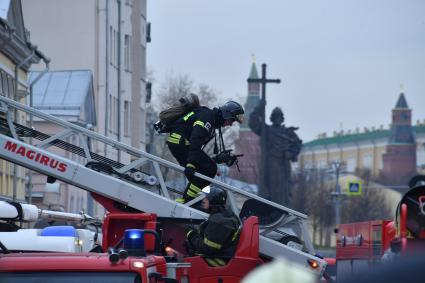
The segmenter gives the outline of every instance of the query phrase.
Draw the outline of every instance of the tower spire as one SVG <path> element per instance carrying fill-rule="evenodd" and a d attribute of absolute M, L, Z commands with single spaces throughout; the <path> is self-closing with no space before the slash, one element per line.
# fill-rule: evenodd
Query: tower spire
<path fill-rule="evenodd" d="M 401 92 L 398 99 L 396 104 L 395 109 L 407 109 L 409 108 L 407 102 L 407 101 L 403 92 Z"/>
<path fill-rule="evenodd" d="M 250 71 L 249 78 L 251 78 L 255 79 L 259 78 L 256 65 L 256 61 L 255 54 L 253 54 L 251 55 L 252 61 L 251 69 Z"/>

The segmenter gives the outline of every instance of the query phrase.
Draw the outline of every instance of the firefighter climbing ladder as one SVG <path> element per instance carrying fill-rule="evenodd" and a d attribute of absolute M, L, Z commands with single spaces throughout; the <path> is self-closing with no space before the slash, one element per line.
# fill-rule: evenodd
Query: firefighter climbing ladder
<path fill-rule="evenodd" d="M 156 213 L 160 217 L 170 217 L 188 219 L 207 219 L 207 214 L 188 206 L 200 200 L 201 196 L 186 204 L 177 203 L 170 196 L 175 195 L 176 191 L 167 187 L 160 167 L 168 168 L 182 173 L 184 168 L 178 165 L 81 127 L 22 104 L 0 95 L 0 157 L 27 168 L 52 177 L 132 208 L 143 211 Z M 303 265 L 308 265 L 307 260 L 314 259 L 319 263 L 318 271 L 322 271 L 326 265 L 325 261 L 314 256 L 315 252 L 306 227 L 306 215 L 277 204 L 224 183 L 196 173 L 196 175 L 227 191 L 231 207 L 239 215 L 235 194 L 239 194 L 248 199 L 253 199 L 283 213 L 274 222 L 266 227 L 260 227 L 260 253 L 270 258 L 283 257 Z M 304 242 L 307 252 L 291 248 L 266 236 L 275 231 L 279 231 L 279 227 L 292 227 Z M 14 121 L 14 111 L 27 115 L 31 115 L 38 121 L 47 122 L 62 130 L 51 136 L 20 124 Z M 130 157 L 131 162 L 124 164 L 91 151 L 89 141 L 96 141 L 100 144 L 127 153 Z M 60 156 L 56 154 L 57 148 L 82 157 L 73 159 Z M 154 173 L 148 174 L 140 168 L 150 164 Z M 78 145 L 70 143 L 71 137 L 77 137 Z M 28 140 L 33 140 L 31 145 Z"/>

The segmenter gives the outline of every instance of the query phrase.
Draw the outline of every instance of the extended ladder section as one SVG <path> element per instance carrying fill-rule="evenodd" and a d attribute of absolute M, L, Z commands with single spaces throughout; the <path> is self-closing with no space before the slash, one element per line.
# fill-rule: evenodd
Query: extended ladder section
<path fill-rule="evenodd" d="M 4 97 L 0 95 L 0 158 L 52 177 L 123 205 L 140 211 L 156 213 L 158 217 L 205 220 L 208 215 L 190 206 L 201 200 L 202 196 L 183 205 L 173 200 L 180 192 L 167 186 L 161 169 L 173 170 L 182 173 L 184 168 L 176 164 L 76 125 Z M 318 272 L 322 273 L 326 265 L 325 261 L 317 258 L 306 226 L 307 216 L 303 214 L 206 176 L 196 173 L 197 176 L 211 182 L 213 186 L 218 186 L 227 191 L 230 205 L 233 211 L 241 217 L 260 214 L 260 253 L 264 256 L 272 258 L 283 257 L 307 267 L 309 259 L 319 263 Z M 33 117 L 39 122 L 49 123 L 59 130 L 51 136 L 15 122 L 15 111 Z M 94 140 L 102 148 L 106 147 L 130 155 L 128 165 L 89 150 Z M 305 249 L 296 249 L 281 243 L 283 237 L 294 234 L 304 243 Z M 69 155 L 79 156 L 79 158 L 68 158 L 57 154 L 59 148 Z M 241 208 L 238 204 L 247 199 Z M 77 144 L 68 141 L 77 140 Z M 259 206 L 261 211 L 257 211 Z"/>

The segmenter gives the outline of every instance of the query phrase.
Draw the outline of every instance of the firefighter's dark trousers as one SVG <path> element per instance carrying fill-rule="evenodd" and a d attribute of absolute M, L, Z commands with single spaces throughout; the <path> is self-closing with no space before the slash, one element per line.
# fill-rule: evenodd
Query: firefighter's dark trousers
<path fill-rule="evenodd" d="M 196 165 L 196 172 L 202 174 L 211 178 L 214 178 L 217 172 L 217 166 L 215 162 L 204 152 L 200 156 L 200 160 L 197 160 Z M 197 197 L 204 187 L 209 186 L 210 182 L 194 176 L 191 182 L 187 186 L 184 192 L 183 197 L 184 201 L 187 202 Z M 181 166 L 185 167 L 187 163 L 187 160 L 189 152 L 189 146 L 167 142 L 169 148 L 172 154 L 176 159 Z"/>

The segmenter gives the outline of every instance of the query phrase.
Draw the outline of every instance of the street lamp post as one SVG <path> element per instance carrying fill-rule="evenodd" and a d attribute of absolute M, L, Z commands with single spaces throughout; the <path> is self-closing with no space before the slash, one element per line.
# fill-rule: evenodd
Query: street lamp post
<path fill-rule="evenodd" d="M 331 193 L 331 195 L 333 199 L 335 210 L 335 231 L 337 234 L 339 225 L 341 222 L 341 217 L 340 213 L 341 199 L 347 194 L 341 192 L 341 188 L 339 182 L 339 178 L 342 173 L 345 173 L 345 166 L 343 162 L 337 161 L 335 161 L 331 163 L 331 169 L 333 173 L 335 173 L 336 182 L 335 187 L 335 191 Z"/>

